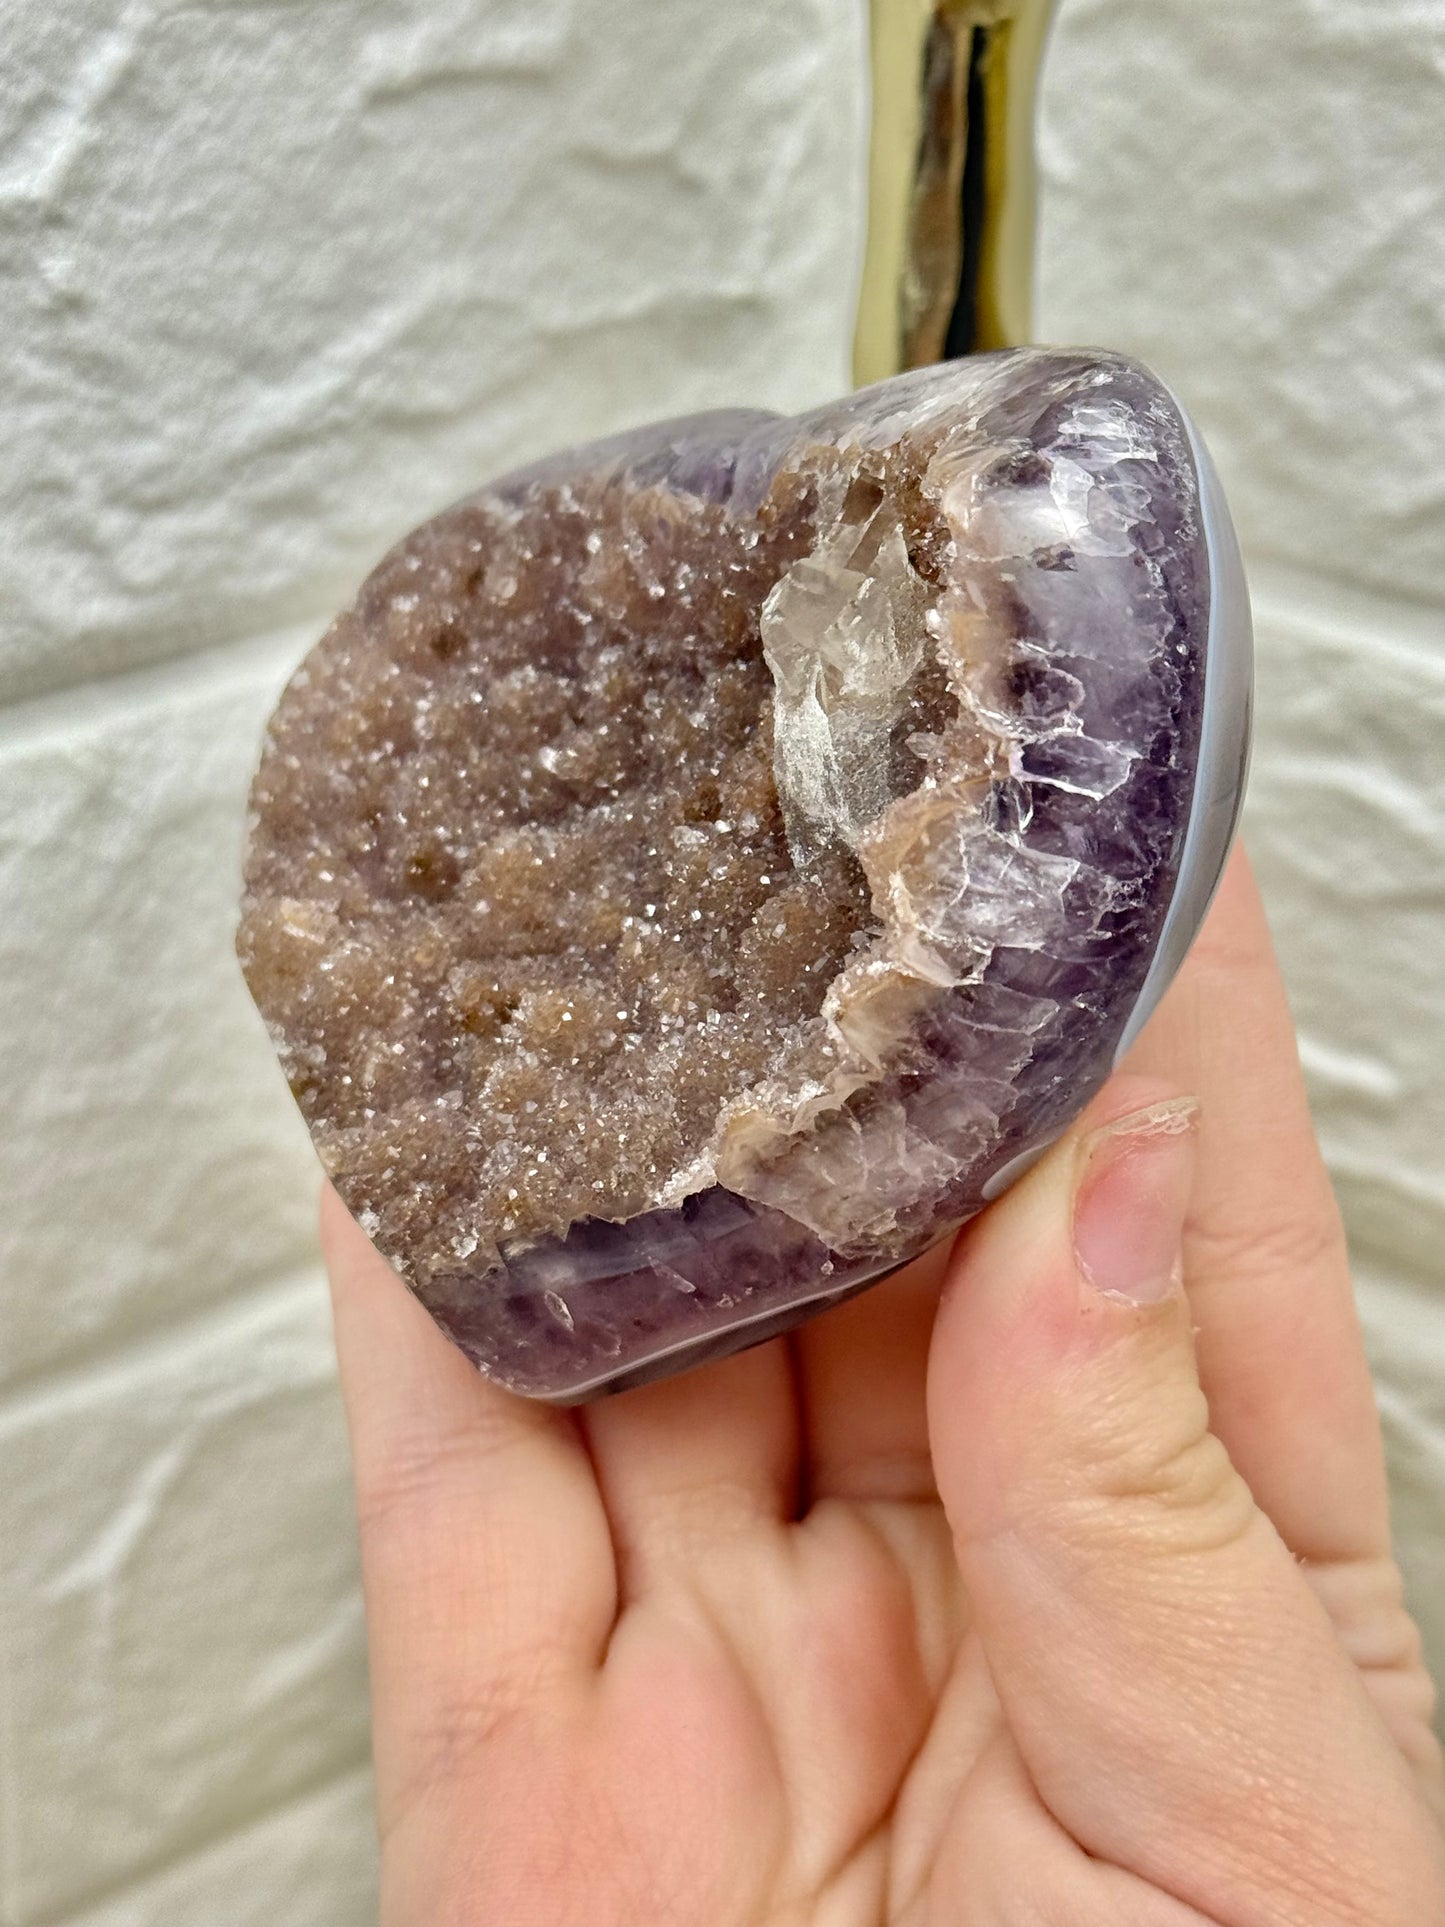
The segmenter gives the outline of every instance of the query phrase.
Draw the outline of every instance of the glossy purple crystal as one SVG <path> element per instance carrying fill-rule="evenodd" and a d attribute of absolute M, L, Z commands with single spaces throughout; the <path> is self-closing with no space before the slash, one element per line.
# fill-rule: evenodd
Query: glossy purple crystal
<path fill-rule="evenodd" d="M 756 1094 L 732 1091 L 684 1166 L 661 1173 L 652 1209 L 574 1218 L 541 1235 L 510 1235 L 500 1220 L 439 1246 L 404 1230 L 386 1191 L 432 1181 L 375 1155 L 376 1120 L 360 1125 L 337 1092 L 322 1017 L 324 979 L 368 917 L 375 858 L 358 859 L 349 899 L 330 880 L 350 847 L 327 819 L 347 807 L 347 756 L 378 755 L 376 732 L 329 759 L 304 749 L 307 729 L 396 659 L 412 710 L 429 702 L 395 615 L 397 581 L 413 582 L 436 635 L 459 633 L 486 656 L 486 624 L 456 615 L 454 577 L 429 605 L 425 530 L 370 585 L 283 698 L 257 786 L 241 957 L 328 1168 L 359 1218 L 455 1342 L 489 1375 L 525 1394 L 572 1401 L 664 1374 L 765 1338 L 893 1270 L 963 1222 L 1067 1124 L 1106 1077 L 1145 987 L 1176 894 L 1199 765 L 1211 607 L 1211 562 L 1192 436 L 1175 403 L 1148 371 L 1116 356 L 1027 350 L 917 371 L 795 420 L 732 412 L 661 425 L 560 456 L 501 482 L 438 522 L 454 545 L 465 514 L 481 581 L 505 532 L 537 501 L 671 504 L 737 536 L 753 570 L 784 499 L 801 533 L 757 581 L 742 647 L 771 672 L 774 803 L 798 877 L 851 865 L 867 906 L 825 997 Z M 459 833 L 419 885 L 426 930 L 442 931 L 467 845 Z M 464 1134 L 468 1097 L 435 1068 L 445 1026 L 425 1072 Z M 646 533 L 633 530 L 627 568 L 645 568 Z M 597 1075 L 626 1078 L 626 1058 L 611 1056 Z M 389 835 L 372 804 L 369 850 Z M 631 647 L 624 621 L 606 646 Z M 462 1210 L 453 1178 L 444 1209 Z"/>

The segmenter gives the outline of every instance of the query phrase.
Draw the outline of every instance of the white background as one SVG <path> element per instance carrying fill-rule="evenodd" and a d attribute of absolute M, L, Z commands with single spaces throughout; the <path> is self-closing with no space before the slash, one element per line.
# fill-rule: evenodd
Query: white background
<path fill-rule="evenodd" d="M 353 1927 L 373 1909 L 363 1644 L 344 1446 L 311 1227 L 314 1170 L 229 953 L 243 792 L 264 716 L 285 673 L 392 538 L 493 471 L 554 445 L 653 415 L 734 401 L 793 409 L 846 387 L 865 131 L 863 30 L 853 0 L 7 0 L 0 28 L 0 1203 L 0 1920 L 7 1927 Z M 1261 641 L 1260 729 L 1249 828 L 1287 963 L 1318 1116 L 1348 1210 L 1393 1457 L 1401 1545 L 1438 1668 L 1445 1662 L 1445 977 L 1445 196 L 1439 163 L 1445 10 L 1426 0 L 1065 0 L 1045 88 L 1042 334 L 1141 352 L 1189 398 L 1212 437 L 1250 549 Z"/>

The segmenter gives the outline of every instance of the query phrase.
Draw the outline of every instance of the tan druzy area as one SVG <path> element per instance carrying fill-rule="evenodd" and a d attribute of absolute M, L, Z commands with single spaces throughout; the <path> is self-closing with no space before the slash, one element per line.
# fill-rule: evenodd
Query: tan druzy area
<path fill-rule="evenodd" d="M 957 708 L 925 623 L 947 537 L 911 454 L 818 447 L 777 473 L 755 516 L 621 475 L 534 484 L 512 500 L 484 495 L 427 523 L 388 557 L 294 679 L 274 719 L 255 790 L 240 957 L 324 1162 L 368 1232 L 422 1275 L 556 1235 L 587 1216 L 621 1221 L 717 1182 L 725 1144 L 766 1145 L 868 1081 L 836 1013 L 840 977 L 877 970 L 880 918 L 859 841 L 892 801 L 924 785 Z M 791 777 L 786 818 L 775 776 L 775 748 Z M 775 698 L 788 740 L 775 745 Z"/>

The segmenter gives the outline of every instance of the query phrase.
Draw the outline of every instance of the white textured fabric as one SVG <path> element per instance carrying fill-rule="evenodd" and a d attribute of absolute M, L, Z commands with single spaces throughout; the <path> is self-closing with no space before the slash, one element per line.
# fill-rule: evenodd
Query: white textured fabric
<path fill-rule="evenodd" d="M 864 53 L 858 0 L 293 0 L 286 7 L 147 0 L 8 0 L 0 30 L 0 1046 L 7 1114 L 0 1154 L 0 1918 L 10 1927 L 353 1927 L 373 1910 L 364 1666 L 345 1452 L 312 1236 L 310 1155 L 229 957 L 242 796 L 263 715 L 288 667 L 390 539 L 489 473 L 580 434 L 718 402 L 798 407 L 844 388 L 861 209 Z M 1240 508 L 1261 602 L 1261 723 L 1250 824 L 1296 996 L 1316 1103 L 1355 1233 L 1416 1607 L 1445 1662 L 1445 1308 L 1441 970 L 1445 939 L 1445 629 L 1438 578 L 1445 471 L 1445 216 L 1436 149 L 1445 21 L 1433 0 L 1064 0 L 1045 101 L 1044 330 L 1141 351 L 1196 405 Z"/>

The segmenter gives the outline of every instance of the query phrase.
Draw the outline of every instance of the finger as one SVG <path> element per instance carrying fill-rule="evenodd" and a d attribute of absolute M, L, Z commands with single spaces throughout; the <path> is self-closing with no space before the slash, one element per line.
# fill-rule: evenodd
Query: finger
<path fill-rule="evenodd" d="M 1186 1271 L 1199 1329 L 1199 1366 L 1215 1429 L 1261 1505 L 1297 1556 L 1320 1565 L 1385 1558 L 1389 1551 L 1388 1505 L 1382 1444 L 1339 1216 L 1310 1119 L 1288 1006 L 1257 890 L 1242 855 L 1238 855 L 1182 974 L 1131 1055 L 1128 1068 L 1194 1092 L 1202 1104 L 1195 1189 L 1186 1248 Z"/>
<path fill-rule="evenodd" d="M 928 1441 L 925 1395 L 928 1349 L 948 1252 L 945 1244 L 904 1268 L 901 1272 L 800 1329 L 794 1336 L 804 1434 L 805 1482 L 809 1499 L 924 1501 L 937 1496 Z"/>
<path fill-rule="evenodd" d="M 704 1559 L 723 1556 L 737 1535 L 792 1519 L 797 1507 L 799 1450 L 795 1388 L 787 1341 L 776 1340 L 676 1378 L 640 1387 L 588 1407 L 583 1420 L 617 1550 L 623 1596 L 629 1600 Z"/>
<path fill-rule="evenodd" d="M 463 1757 L 546 1686 L 584 1680 L 595 1666 L 615 1614 L 615 1574 L 607 1526 L 590 1465 L 570 1415 L 522 1401 L 488 1383 L 447 1340 L 366 1239 L 328 1185 L 321 1205 L 323 1245 L 331 1277 L 339 1368 L 353 1456 L 370 1649 L 376 1767 L 383 1828 L 432 1781 L 456 1771 Z"/>
<path fill-rule="evenodd" d="M 1210 1429 L 1192 1354 L 1190 1310 L 1177 1281 L 1192 1158 L 1191 1107 L 1158 1083 L 1119 1079 L 1087 1121 L 965 1237 L 940 1310 L 929 1377 L 938 1480 L 978 1630 L 1009 1726 L 1044 1803 L 1087 1852 L 1134 1872 L 1218 1922 L 1429 1919 L 1445 1887 L 1441 1839 L 1317 1598 Z"/>

